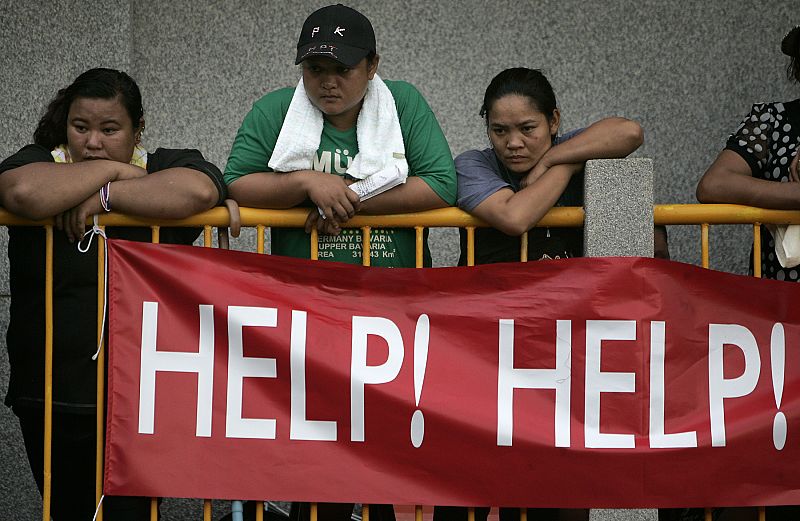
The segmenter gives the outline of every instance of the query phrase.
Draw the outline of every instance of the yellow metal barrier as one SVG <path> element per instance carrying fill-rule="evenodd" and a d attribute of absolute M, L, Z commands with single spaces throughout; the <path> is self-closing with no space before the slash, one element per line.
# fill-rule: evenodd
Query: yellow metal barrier
<path fill-rule="evenodd" d="M 46 233 L 45 298 L 45 383 L 44 398 L 45 402 L 44 441 L 43 500 L 43 520 L 49 521 L 50 517 L 51 483 L 51 452 L 52 430 L 52 394 L 53 390 L 52 383 L 53 357 L 53 229 L 51 224 L 45 227 Z"/>
<path fill-rule="evenodd" d="M 800 211 L 781 211 L 734 205 L 673 204 L 654 206 L 654 225 L 701 225 L 701 255 L 703 267 L 709 267 L 709 225 L 753 225 L 754 260 L 760 258 L 760 224 L 800 224 Z M 487 223 L 455 208 L 447 208 L 417 213 L 375 216 L 357 215 L 347 223 L 347 228 L 361 228 L 363 244 L 363 266 L 370 266 L 370 240 L 372 227 L 415 228 L 415 267 L 423 267 L 424 234 L 425 228 L 465 228 L 467 232 L 467 266 L 474 266 L 474 232 L 476 227 L 488 227 Z M 52 220 L 32 221 L 21 219 L 0 208 L 0 226 L 44 226 L 46 235 L 45 314 L 46 321 L 45 342 L 45 388 L 43 520 L 50 520 L 51 484 L 53 303 L 53 233 Z M 137 218 L 111 213 L 98 216 L 100 226 L 147 227 L 152 229 L 151 239 L 153 243 L 159 243 L 161 227 L 203 227 L 203 246 L 212 247 L 212 227 L 228 227 L 231 216 L 226 208 L 219 207 L 183 220 L 160 220 Z M 98 252 L 98 341 L 99 345 L 97 399 L 97 467 L 96 498 L 99 503 L 102 494 L 104 416 L 104 359 L 102 303 L 105 297 L 103 240 L 101 236 Z M 308 209 L 272 210 L 240 208 L 241 226 L 256 228 L 256 252 L 266 254 L 264 236 L 267 227 L 304 227 Z M 584 221 L 584 209 L 573 207 L 552 208 L 536 226 L 543 227 L 581 227 Z M 527 232 L 521 239 L 520 261 L 527 261 Z M 317 232 L 313 231 L 310 237 L 312 258 L 317 259 Z M 211 521 L 211 500 L 203 501 L 203 516 L 206 521 Z M 151 520 L 157 520 L 158 500 L 154 497 L 151 502 Z M 415 521 L 422 521 L 422 506 L 415 506 Z M 754 275 L 760 278 L 760 262 L 754 262 Z M 311 504 L 311 521 L 316 521 L 317 507 Z M 369 506 L 364 505 L 363 520 L 369 521 Z M 257 508 L 257 520 L 263 519 L 263 508 Z M 759 519 L 764 520 L 765 508 L 759 507 Z M 711 521 L 711 508 L 706 508 L 705 519 Z M 474 520 L 474 508 L 469 508 L 467 517 Z M 523 521 L 528 516 L 523 508 L 521 514 Z M 103 519 L 101 507 L 97 519 Z"/>
<path fill-rule="evenodd" d="M 101 235 L 98 239 L 98 288 L 97 301 L 98 305 L 97 338 L 98 346 L 97 369 L 96 433 L 98 443 L 96 449 L 96 475 L 95 504 L 99 504 L 102 496 L 103 462 L 104 443 L 103 443 L 105 428 L 104 408 L 105 398 L 105 359 L 104 328 L 105 313 L 104 313 L 106 293 L 105 280 L 105 240 Z M 101 508 L 96 516 L 99 521 L 103 520 L 103 512 Z"/>

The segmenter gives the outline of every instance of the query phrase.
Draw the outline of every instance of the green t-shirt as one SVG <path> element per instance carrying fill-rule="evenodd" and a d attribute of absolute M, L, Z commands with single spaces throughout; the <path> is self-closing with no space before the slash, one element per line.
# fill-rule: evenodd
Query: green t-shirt
<path fill-rule="evenodd" d="M 456 176 L 451 152 L 435 116 L 421 94 L 410 83 L 399 81 L 384 81 L 395 99 L 410 175 L 422 178 L 436 194 L 449 204 L 454 204 L 456 197 Z M 293 95 L 294 88 L 286 88 L 269 93 L 258 100 L 245 118 L 234 141 L 224 174 L 226 183 L 230 185 L 240 177 L 251 173 L 272 171 L 268 164 Z M 342 132 L 325 121 L 319 148 L 313 159 L 313 170 L 343 176 L 358 151 L 356 127 Z M 387 229 L 371 229 L 370 253 L 372 266 L 399 267 L 415 267 L 415 233 L 413 229 Z M 361 229 L 344 229 L 339 236 L 320 236 L 318 247 L 319 258 L 361 265 Z M 272 228 L 272 254 L 306 258 L 310 256 L 310 237 L 301 229 L 288 229 Z M 430 266 L 430 256 L 426 237 L 424 249 L 424 264 Z M 308 200 L 303 206 L 313 207 Z"/>

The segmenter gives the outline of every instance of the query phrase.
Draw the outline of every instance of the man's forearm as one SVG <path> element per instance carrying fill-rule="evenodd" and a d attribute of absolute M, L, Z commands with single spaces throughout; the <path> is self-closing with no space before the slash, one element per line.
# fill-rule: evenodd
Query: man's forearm
<path fill-rule="evenodd" d="M 249 174 L 239 178 L 229 185 L 230 196 L 241 205 L 247 207 L 280 209 L 291 208 L 300 204 L 308 197 L 304 177 L 308 175 L 305 170 L 291 173 L 259 172 Z"/>

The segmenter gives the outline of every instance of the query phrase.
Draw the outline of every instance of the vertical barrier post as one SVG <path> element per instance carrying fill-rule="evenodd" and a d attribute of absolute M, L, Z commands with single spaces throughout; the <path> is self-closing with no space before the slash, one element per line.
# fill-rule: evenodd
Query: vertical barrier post
<path fill-rule="evenodd" d="M 203 229 L 203 246 L 207 248 L 212 247 L 212 227 L 209 225 L 205 225 Z"/>
<path fill-rule="evenodd" d="M 475 227 L 467 227 L 467 266 L 475 266 Z"/>
<path fill-rule="evenodd" d="M 212 511 L 212 501 L 207 499 L 206 498 L 203 502 L 203 517 L 204 521 L 211 521 Z"/>
<path fill-rule="evenodd" d="M 156 225 L 151 227 L 151 244 L 160 244 L 160 226 Z M 151 521 L 158 521 L 158 499 L 154 497 L 155 498 L 151 498 Z M 210 245 L 210 238 L 209 243 Z"/>
<path fill-rule="evenodd" d="M 424 265 L 424 228 L 419 226 L 415 227 L 415 268 L 422 268 Z"/>
<path fill-rule="evenodd" d="M 761 268 L 762 265 L 761 260 L 761 224 L 757 222 L 753 226 L 753 264 L 754 276 L 758 278 L 762 277 Z"/>
<path fill-rule="evenodd" d="M 257 230 L 256 240 L 257 248 L 257 253 L 261 254 L 265 254 L 265 237 L 264 239 L 265 231 L 265 225 L 259 223 L 256 228 Z"/>
<path fill-rule="evenodd" d="M 362 228 L 362 265 L 369 267 L 371 264 L 371 226 L 366 226 Z"/>
<path fill-rule="evenodd" d="M 319 236 L 316 227 L 313 227 L 311 231 L 309 241 L 310 239 L 310 260 L 318 260 L 318 256 Z"/>
<path fill-rule="evenodd" d="M 51 486 L 52 424 L 52 379 L 53 357 L 53 226 L 48 224 L 45 228 L 46 247 L 45 272 L 45 367 L 44 414 L 43 491 L 43 521 L 50 521 L 50 516 L 52 492 Z"/>
<path fill-rule="evenodd" d="M 98 340 L 96 403 L 96 479 L 95 504 L 99 505 L 103 493 L 102 489 L 103 483 L 103 455 L 105 424 L 104 414 L 105 392 L 105 367 L 104 322 L 104 311 L 106 291 L 105 284 L 105 238 L 98 234 L 97 253 L 98 264 L 97 283 L 97 342 Z M 97 521 L 103 521 L 103 508 L 100 504 L 97 514 Z"/>

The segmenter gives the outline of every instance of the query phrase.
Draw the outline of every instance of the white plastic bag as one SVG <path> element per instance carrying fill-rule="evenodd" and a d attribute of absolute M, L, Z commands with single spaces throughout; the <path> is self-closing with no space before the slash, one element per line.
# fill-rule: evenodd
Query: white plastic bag
<path fill-rule="evenodd" d="M 766 225 L 774 239 L 775 245 L 775 252 L 782 267 L 787 268 L 791 268 L 800 265 L 800 225 Z"/>

